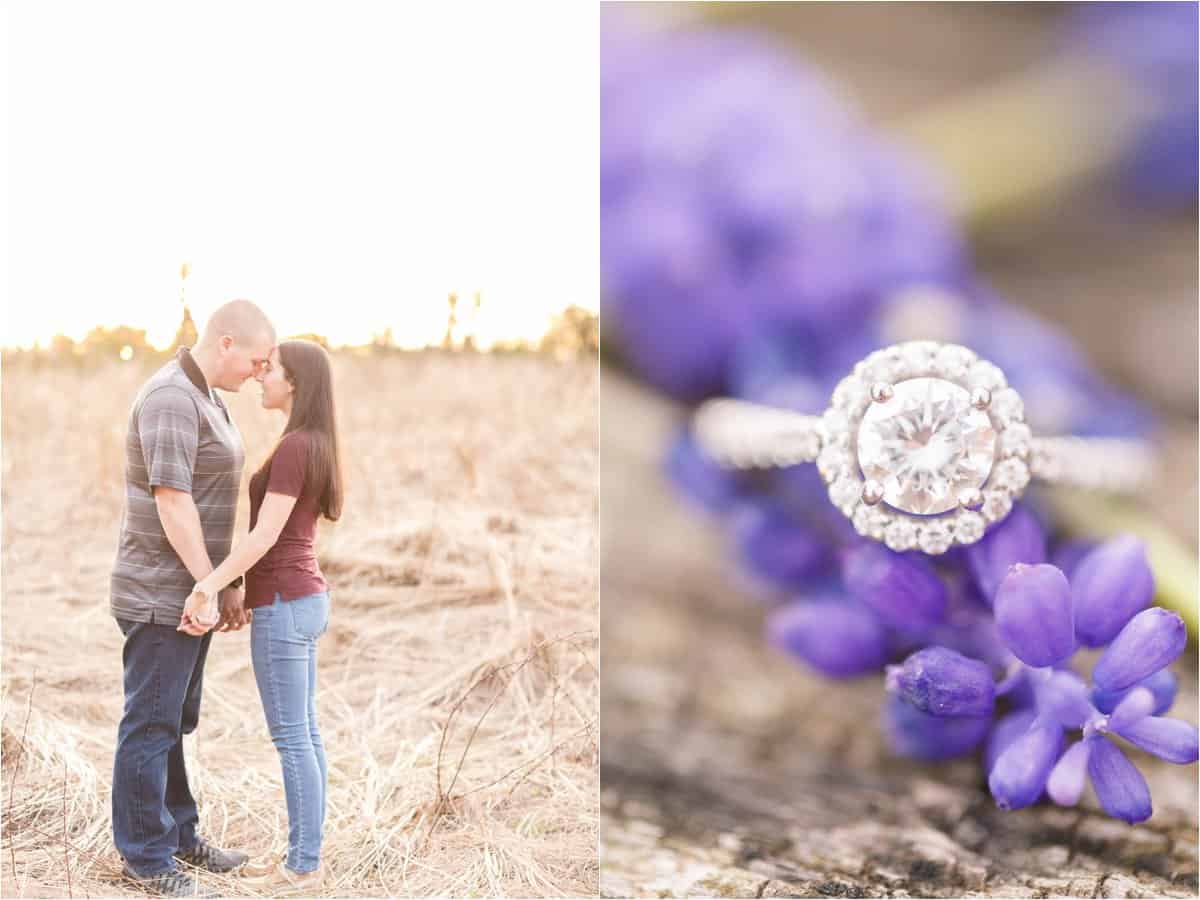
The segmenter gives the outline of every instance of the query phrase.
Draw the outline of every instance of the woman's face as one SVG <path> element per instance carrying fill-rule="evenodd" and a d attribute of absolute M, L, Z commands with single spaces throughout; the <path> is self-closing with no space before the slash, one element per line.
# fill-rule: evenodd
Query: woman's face
<path fill-rule="evenodd" d="M 277 346 L 271 352 L 269 359 L 269 366 L 261 378 L 262 394 L 261 404 L 265 409 L 280 409 L 287 410 L 290 406 L 294 387 L 287 377 L 287 373 L 282 364 Z"/>

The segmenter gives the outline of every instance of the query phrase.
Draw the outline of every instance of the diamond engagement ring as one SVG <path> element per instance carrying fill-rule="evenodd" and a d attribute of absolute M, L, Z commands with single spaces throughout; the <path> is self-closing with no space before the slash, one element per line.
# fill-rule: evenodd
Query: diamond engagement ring
<path fill-rule="evenodd" d="M 834 390 L 829 408 L 819 417 L 727 398 L 708 400 L 696 411 L 692 428 L 701 451 L 722 465 L 739 468 L 771 468 L 815 461 L 834 505 L 849 518 L 858 534 L 881 541 L 894 551 L 920 550 L 933 556 L 980 540 L 989 526 L 1005 518 L 1034 476 L 1054 484 L 1122 492 L 1137 492 L 1152 476 L 1151 445 L 1134 439 L 1033 436 L 1024 419 L 1024 403 L 999 368 L 961 345 L 915 340 L 875 351 L 859 362 Z"/>

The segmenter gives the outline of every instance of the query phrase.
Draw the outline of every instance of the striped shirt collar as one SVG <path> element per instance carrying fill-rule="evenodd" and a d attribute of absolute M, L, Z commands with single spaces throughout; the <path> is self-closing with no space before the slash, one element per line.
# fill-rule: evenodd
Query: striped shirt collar
<path fill-rule="evenodd" d="M 177 352 L 176 358 L 185 374 L 198 390 L 212 397 L 212 392 L 203 373 L 194 359 L 188 347 L 180 347 Z"/>
<path fill-rule="evenodd" d="M 204 375 L 187 347 L 180 347 L 177 352 L 176 358 L 185 374 L 197 389 L 209 396 L 213 403 L 226 414 L 228 419 L 228 412 L 223 404 L 216 395 L 214 389 L 210 388 Z"/>

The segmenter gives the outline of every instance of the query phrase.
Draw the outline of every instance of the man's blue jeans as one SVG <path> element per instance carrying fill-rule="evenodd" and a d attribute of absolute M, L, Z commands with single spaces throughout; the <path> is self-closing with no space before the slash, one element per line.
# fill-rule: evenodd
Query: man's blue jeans
<path fill-rule="evenodd" d="M 148 876 L 175 868 L 174 853 L 190 850 L 197 841 L 198 810 L 188 784 L 181 737 L 196 729 L 199 715 L 203 670 L 212 632 L 197 638 L 177 631 L 175 625 L 116 620 L 125 636 L 123 655 L 125 705 L 117 737 L 112 786 L 112 820 L 115 846 L 131 870 L 139 876 Z"/>
<path fill-rule="evenodd" d="M 277 593 L 272 605 L 253 609 L 251 644 L 253 668 L 271 736 L 280 756 L 289 822 L 289 843 L 286 864 L 294 873 L 309 873 L 319 867 L 325 809 L 327 774 L 325 753 L 318 729 L 316 712 L 317 642 L 328 626 L 330 611 L 330 594 L 324 592 L 284 602 Z"/>

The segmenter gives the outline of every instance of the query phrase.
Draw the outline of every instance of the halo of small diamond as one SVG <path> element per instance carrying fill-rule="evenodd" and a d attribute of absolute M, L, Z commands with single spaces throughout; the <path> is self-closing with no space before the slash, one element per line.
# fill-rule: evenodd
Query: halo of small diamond
<path fill-rule="evenodd" d="M 981 539 L 988 526 L 1004 518 L 1029 483 L 1030 431 L 1024 420 L 1024 405 L 1018 393 L 1008 386 L 1003 371 L 964 346 L 932 341 L 911 341 L 876 350 L 855 365 L 852 373 L 839 382 L 820 425 L 822 449 L 817 459 L 818 468 L 828 487 L 831 503 L 850 519 L 859 535 L 881 541 L 897 552 L 917 549 L 934 556 L 945 552 L 955 545 L 969 545 Z M 872 507 L 860 500 L 864 481 L 856 455 L 857 432 L 871 403 L 871 386 L 878 382 L 892 384 L 918 377 L 940 378 L 969 390 L 984 388 L 993 395 L 986 411 L 998 436 L 996 457 L 982 489 L 985 501 L 979 510 L 957 509 L 938 516 L 920 516 L 898 510 L 882 502 Z"/>
<path fill-rule="evenodd" d="M 924 523 L 919 528 L 918 545 L 926 554 L 935 555 L 945 553 L 954 542 L 954 532 L 950 522 L 943 516 Z"/>
<path fill-rule="evenodd" d="M 963 545 L 974 543 L 983 538 L 987 525 L 984 516 L 977 512 L 969 510 L 960 510 L 956 515 L 954 524 L 955 538 L 956 543 Z"/>

